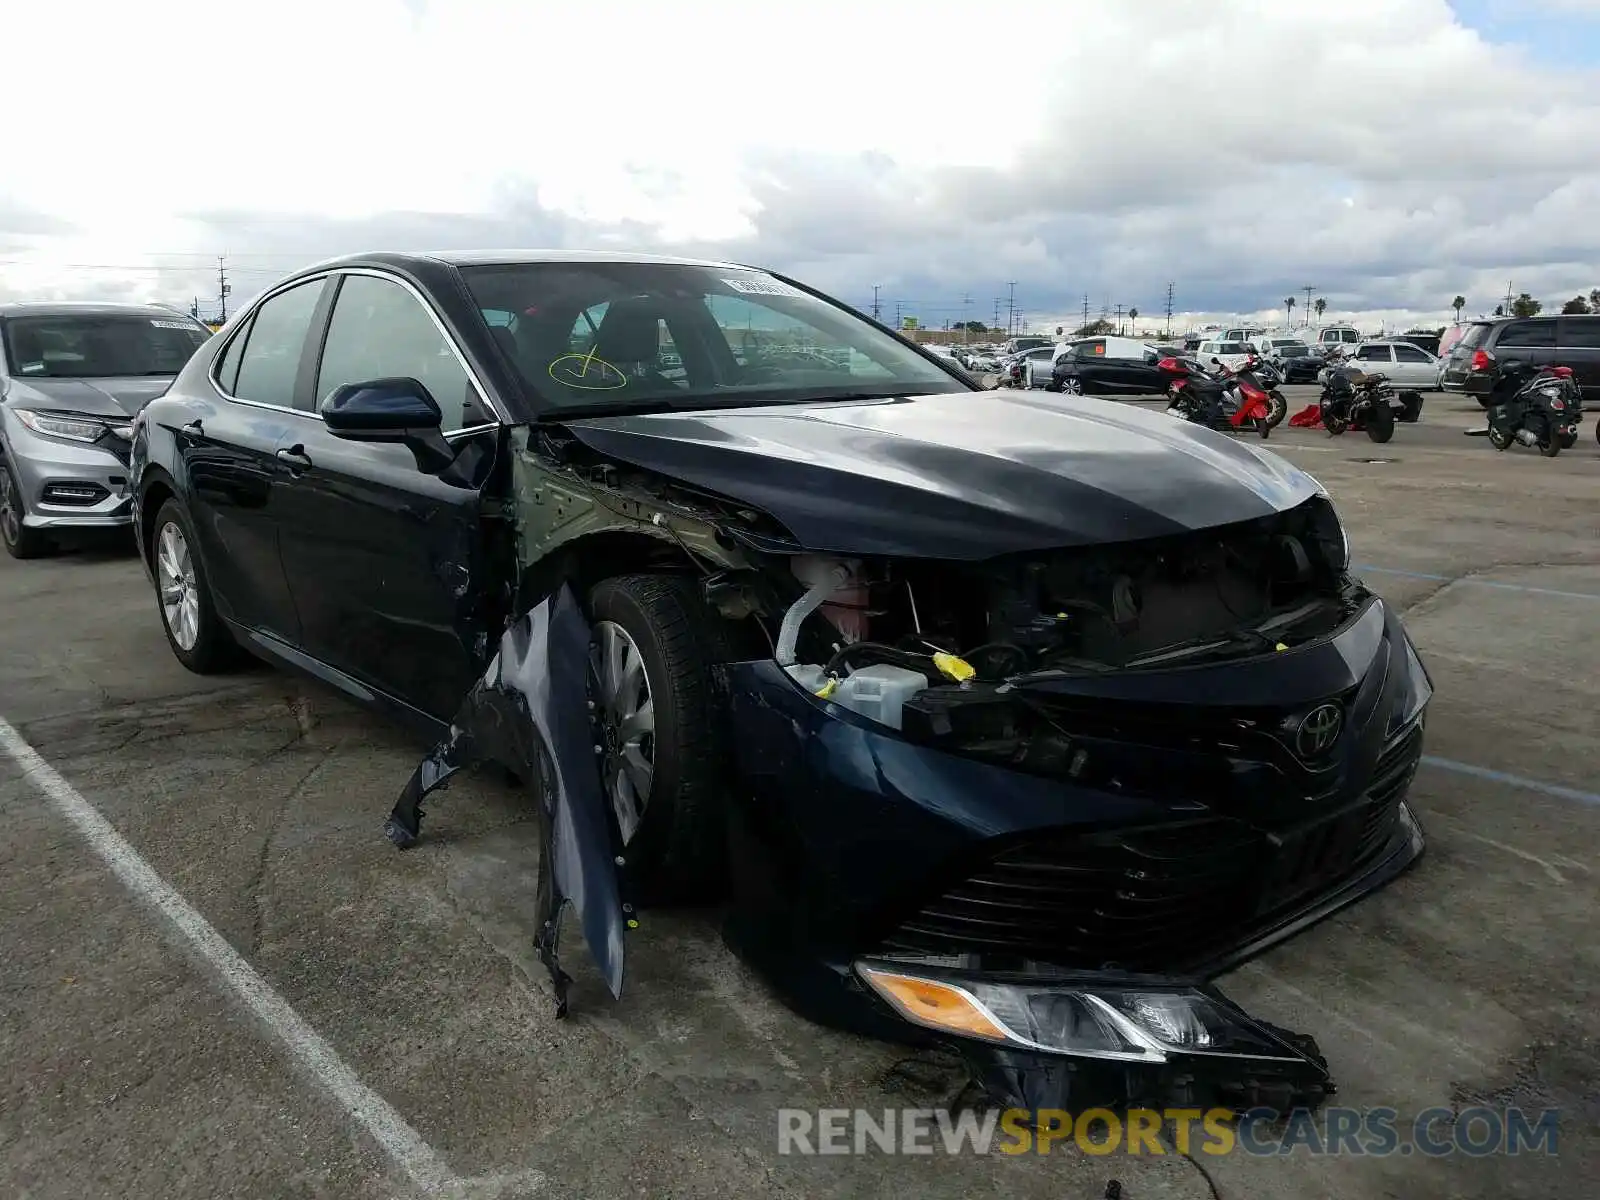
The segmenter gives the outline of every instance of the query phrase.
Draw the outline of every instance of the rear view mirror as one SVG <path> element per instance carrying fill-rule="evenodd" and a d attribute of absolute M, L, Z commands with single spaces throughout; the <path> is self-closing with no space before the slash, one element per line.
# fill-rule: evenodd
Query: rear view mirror
<path fill-rule="evenodd" d="M 454 460 L 454 451 L 441 433 L 442 413 L 438 404 L 419 380 L 397 376 L 342 385 L 329 394 L 320 407 L 321 418 L 331 434 L 348 441 L 403 444 L 412 451 L 420 470 L 435 475 Z"/>

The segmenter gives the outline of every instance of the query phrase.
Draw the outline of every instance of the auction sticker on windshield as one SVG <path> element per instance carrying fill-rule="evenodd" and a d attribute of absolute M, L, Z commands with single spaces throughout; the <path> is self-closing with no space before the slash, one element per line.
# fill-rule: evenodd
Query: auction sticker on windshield
<path fill-rule="evenodd" d="M 734 290 L 745 294 L 793 297 L 801 297 L 806 294 L 792 286 L 770 278 L 755 278 L 735 279 L 725 278 L 721 281 Z"/>

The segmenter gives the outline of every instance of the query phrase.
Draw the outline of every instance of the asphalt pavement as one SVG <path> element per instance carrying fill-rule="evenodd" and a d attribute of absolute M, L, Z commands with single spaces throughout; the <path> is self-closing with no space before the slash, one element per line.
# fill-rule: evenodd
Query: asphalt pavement
<path fill-rule="evenodd" d="M 1047 1156 L 778 1155 L 776 1110 L 934 1105 L 960 1080 L 906 1070 L 900 1050 L 818 1029 L 788 1011 L 720 945 L 714 912 L 648 913 L 629 947 L 629 990 L 613 1003 L 572 938 L 573 1016 L 558 1023 L 532 947 L 536 839 L 526 796 L 488 777 L 465 779 L 432 805 L 424 842 L 401 854 L 381 836 L 383 818 L 424 747 L 318 686 L 264 667 L 213 680 L 186 674 L 164 644 L 153 594 L 130 550 L 114 542 L 31 563 L 0 558 L 0 714 L 10 731 L 0 763 L 0 1196 L 177 1200 L 205 1197 L 780 1196 L 1100 1198 L 1113 1178 L 1126 1199 L 1593 1196 L 1600 1146 L 1600 777 L 1600 454 L 1591 417 L 1578 447 L 1554 460 L 1462 436 L 1478 409 L 1429 393 L 1421 425 L 1400 427 L 1389 444 L 1281 427 L 1267 444 L 1326 483 L 1348 524 L 1360 574 L 1402 608 L 1438 686 L 1413 802 L 1430 838 L 1426 859 L 1401 880 L 1221 981 L 1251 1012 L 1318 1037 L 1348 1106 L 1561 1109 L 1556 1155 L 1095 1156 L 1069 1146 Z M 1314 390 L 1291 388 L 1293 411 Z"/>

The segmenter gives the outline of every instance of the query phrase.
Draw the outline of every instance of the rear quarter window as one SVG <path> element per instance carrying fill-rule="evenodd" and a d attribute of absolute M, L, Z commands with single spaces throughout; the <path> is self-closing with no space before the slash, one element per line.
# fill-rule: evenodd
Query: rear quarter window
<path fill-rule="evenodd" d="M 1471 349 L 1481 346 L 1488 332 L 1493 327 L 1489 324 L 1473 324 L 1462 336 L 1456 348 L 1465 349 Z"/>

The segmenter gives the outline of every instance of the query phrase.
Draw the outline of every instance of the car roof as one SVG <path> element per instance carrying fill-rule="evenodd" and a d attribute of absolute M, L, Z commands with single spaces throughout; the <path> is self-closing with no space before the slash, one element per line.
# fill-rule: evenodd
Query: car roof
<path fill-rule="evenodd" d="M 163 305 L 149 304 L 114 303 L 84 301 L 0 302 L 0 318 L 30 316 L 50 317 L 76 315 L 104 316 L 109 315 L 124 315 L 171 318 L 177 316 L 193 321 L 189 313 Z"/>
<path fill-rule="evenodd" d="M 482 249 L 484 250 L 415 252 L 399 251 L 375 251 L 343 256 L 309 265 L 305 270 L 323 270 L 344 267 L 367 266 L 404 269 L 441 264 L 455 267 L 520 265 L 550 263 L 620 263 L 644 265 L 675 265 L 740 269 L 759 269 L 744 264 L 624 251 L 537 249 Z"/>

